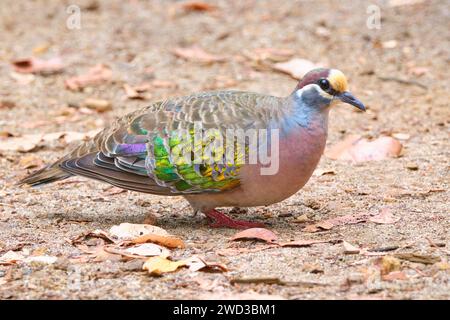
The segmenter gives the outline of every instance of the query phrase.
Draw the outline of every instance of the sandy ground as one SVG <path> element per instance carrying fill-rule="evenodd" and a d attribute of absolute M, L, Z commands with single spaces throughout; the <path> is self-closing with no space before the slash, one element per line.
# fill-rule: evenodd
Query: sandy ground
<path fill-rule="evenodd" d="M 245 50 L 264 47 L 292 49 L 295 56 L 339 68 L 348 75 L 351 89 L 370 109 L 364 114 L 342 105 L 332 110 L 328 144 L 334 144 L 350 133 L 371 137 L 393 133 L 405 134 L 403 155 L 399 158 L 355 164 L 322 158 L 319 168 L 334 170 L 334 175 L 314 176 L 303 190 L 282 203 L 268 207 L 251 208 L 235 217 L 263 222 L 283 240 L 304 239 L 339 239 L 369 249 L 395 247 L 386 254 L 411 253 L 434 257 L 439 263 L 421 263 L 401 259 L 401 279 L 387 280 L 380 276 L 379 257 L 360 254 L 345 254 L 342 243 L 324 243 L 302 248 L 279 248 L 222 256 L 217 252 L 225 248 L 257 248 L 264 245 L 254 242 L 228 242 L 235 230 L 211 229 L 202 217 L 193 215 L 182 198 L 164 198 L 130 192 L 111 194 L 105 185 L 76 177 L 61 183 L 34 189 L 15 187 L 14 183 L 28 172 L 19 161 L 30 154 L 49 163 L 68 151 L 70 146 L 50 145 L 28 153 L 2 152 L 0 159 L 0 256 L 9 250 L 47 253 L 60 258 L 54 265 L 22 264 L 0 266 L 0 299 L 95 299 L 99 298 L 140 299 L 255 298 L 268 295 L 290 299 L 448 299 L 450 295 L 448 260 L 449 256 L 449 90 L 449 1 L 442 0 L 395 7 L 381 1 L 381 30 L 366 28 L 367 8 L 374 1 L 219 1 L 214 12 L 185 12 L 169 1 L 76 1 L 81 8 L 81 29 L 69 30 L 66 26 L 68 1 L 0 1 L 0 101 L 11 101 L 14 107 L 0 107 L 0 131 L 16 135 L 63 131 L 87 131 L 99 128 L 115 118 L 149 102 L 124 99 L 123 83 L 137 84 L 155 79 L 173 82 L 177 88 L 152 88 L 152 100 L 216 88 L 229 81 L 227 88 L 254 91 L 283 96 L 290 93 L 297 82 L 287 75 L 268 70 L 255 70 L 243 56 Z M 107 229 L 122 222 L 142 223 L 149 215 L 156 217 L 156 224 L 184 240 L 188 248 L 174 251 L 175 259 L 198 254 L 227 265 L 230 271 L 223 273 L 191 272 L 185 269 L 159 278 L 150 277 L 135 264 L 121 261 L 74 263 L 72 258 L 82 253 L 66 240 L 95 229 Z M 339 226 L 323 232 L 308 233 L 301 230 L 309 223 L 293 223 L 303 213 L 314 221 L 363 212 L 377 212 L 386 207 L 401 220 L 392 224 L 363 223 Z M 11 60 L 31 56 L 34 52 L 41 57 L 62 56 L 67 66 L 62 74 L 35 77 L 31 83 L 21 83 L 12 76 Z M 113 69 L 116 81 L 77 92 L 65 90 L 64 79 L 82 73 L 97 63 L 105 63 Z M 228 57 L 224 63 L 204 64 L 179 59 L 170 52 L 174 47 L 198 45 L 210 52 Z M 113 110 L 105 113 L 67 112 L 68 105 L 77 106 L 87 97 L 105 98 L 113 103 Z M 231 279 L 277 277 L 286 282 L 279 284 L 256 283 L 233 284 Z M 417 81 L 427 86 L 383 80 L 385 76 Z"/>

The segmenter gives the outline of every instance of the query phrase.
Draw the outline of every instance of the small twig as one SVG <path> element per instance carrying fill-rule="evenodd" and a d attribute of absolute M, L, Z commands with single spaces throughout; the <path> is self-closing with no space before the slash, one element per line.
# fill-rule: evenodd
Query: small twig
<path fill-rule="evenodd" d="M 273 284 L 289 286 L 304 286 L 308 287 L 321 286 L 326 286 L 327 284 L 315 282 L 299 281 L 286 281 L 279 278 L 273 278 L 269 277 L 265 278 L 266 277 L 262 277 L 260 278 L 234 278 L 230 279 L 230 283 L 233 284 L 250 284 L 252 283 L 257 284 L 261 283 L 266 284 Z"/>
<path fill-rule="evenodd" d="M 418 81 L 405 79 L 394 77 L 378 76 L 379 79 L 385 81 L 392 81 L 407 85 L 412 85 L 417 86 L 425 90 L 428 90 L 428 87 L 425 85 L 419 82 Z"/>
<path fill-rule="evenodd" d="M 385 247 L 369 249 L 366 251 L 373 252 L 386 252 L 396 250 L 400 247 L 398 246 L 387 246 L 389 247 Z"/>

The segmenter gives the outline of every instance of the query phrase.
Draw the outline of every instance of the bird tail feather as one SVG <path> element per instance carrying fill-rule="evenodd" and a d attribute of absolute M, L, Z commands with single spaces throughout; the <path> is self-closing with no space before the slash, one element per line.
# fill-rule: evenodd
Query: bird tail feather
<path fill-rule="evenodd" d="M 51 165 L 45 167 L 33 173 L 19 181 L 16 185 L 22 185 L 27 184 L 32 186 L 36 186 L 51 183 L 56 181 L 65 179 L 73 175 L 63 171 L 59 166 L 59 161 Z"/>

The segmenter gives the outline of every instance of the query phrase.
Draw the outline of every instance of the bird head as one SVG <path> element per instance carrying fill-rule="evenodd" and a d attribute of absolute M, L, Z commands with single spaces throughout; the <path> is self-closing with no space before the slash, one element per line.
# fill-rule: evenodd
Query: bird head
<path fill-rule="evenodd" d="M 366 111 L 364 104 L 352 95 L 348 90 L 347 80 L 344 74 L 340 71 L 336 69 L 331 69 L 319 68 L 308 72 L 301 80 L 297 86 L 294 92 L 297 98 L 301 98 L 306 104 L 314 108 L 325 109 L 336 102 L 340 101 L 354 106 L 362 111 Z"/>

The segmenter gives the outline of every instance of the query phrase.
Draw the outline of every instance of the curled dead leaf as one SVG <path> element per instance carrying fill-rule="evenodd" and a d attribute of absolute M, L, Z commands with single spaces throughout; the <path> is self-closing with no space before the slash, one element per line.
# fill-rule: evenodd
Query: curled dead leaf
<path fill-rule="evenodd" d="M 361 249 L 354 245 L 353 245 L 346 241 L 343 241 L 344 253 L 347 254 L 356 254 L 360 253 Z"/>
<path fill-rule="evenodd" d="M 273 69 L 280 72 L 288 74 L 295 79 L 299 80 L 299 79 L 303 78 L 305 74 L 315 68 L 320 66 L 308 60 L 304 59 L 295 58 L 286 62 L 277 63 L 272 66 Z"/>
<path fill-rule="evenodd" d="M 278 237 L 271 231 L 267 229 L 263 228 L 250 228 L 245 230 L 244 230 L 237 233 L 230 239 L 231 241 L 247 239 L 254 239 L 264 241 L 268 243 L 273 243 L 277 241 Z"/>
<path fill-rule="evenodd" d="M 338 217 L 329 219 L 306 226 L 302 231 L 309 232 L 317 232 L 321 230 L 328 230 L 336 226 L 351 224 L 355 224 L 367 221 L 370 215 L 367 213 L 359 213 L 355 214 L 351 214 Z"/>
<path fill-rule="evenodd" d="M 391 137 L 383 136 L 371 141 L 366 140 L 359 136 L 355 135 L 351 135 L 342 141 L 331 147 L 325 151 L 325 155 L 329 158 L 335 160 L 347 160 L 355 163 L 369 161 L 377 161 L 392 157 L 396 157 L 400 155 L 403 146 L 399 141 Z"/>
<path fill-rule="evenodd" d="M 392 214 L 389 208 L 383 208 L 379 214 L 375 216 L 369 218 L 369 221 L 379 224 L 392 224 L 400 220 L 400 218 L 395 218 Z"/>
<path fill-rule="evenodd" d="M 216 55 L 207 52 L 203 49 L 197 46 L 191 47 L 183 47 L 185 48 L 178 47 L 172 50 L 173 54 L 178 57 L 185 59 L 185 60 L 198 62 L 205 63 L 224 62 L 226 60 L 226 56 Z"/>
<path fill-rule="evenodd" d="M 217 7 L 213 5 L 206 2 L 196 1 L 188 1 L 180 4 L 182 8 L 186 11 L 196 11 L 200 12 L 205 11 L 212 11 L 217 9 Z"/>
<path fill-rule="evenodd" d="M 110 101 L 103 99 L 92 98 L 88 98 L 84 100 L 83 104 L 86 108 L 94 110 L 100 113 L 112 110 L 112 105 Z"/>
<path fill-rule="evenodd" d="M 185 246 L 184 242 L 180 239 L 174 236 L 167 235 L 151 234 L 145 234 L 129 241 L 129 243 L 138 244 L 146 243 L 150 242 L 159 244 L 169 248 L 184 248 Z"/>
<path fill-rule="evenodd" d="M 32 57 L 33 58 L 22 59 L 13 61 L 12 63 L 15 71 L 21 73 L 47 74 L 51 74 L 58 73 L 62 71 L 64 67 L 61 57 L 54 57 L 50 59 L 46 60 L 36 58 Z"/>
<path fill-rule="evenodd" d="M 145 224 L 140 224 L 122 223 L 119 225 L 115 225 L 110 228 L 109 233 L 120 240 L 133 240 L 139 237 L 150 234 L 156 235 L 167 236 L 169 235 L 167 231 L 159 227 L 151 225 Z M 145 242 L 140 242 L 143 243 Z"/>
<path fill-rule="evenodd" d="M 170 251 L 156 244 L 152 243 L 144 243 L 139 245 L 138 245 L 125 249 L 125 252 L 128 253 L 135 255 L 142 256 L 158 256 L 167 257 L 170 255 Z"/>
<path fill-rule="evenodd" d="M 102 64 L 98 64 L 92 68 L 85 74 L 66 79 L 65 85 L 69 90 L 73 90 L 75 91 L 80 90 L 87 86 L 93 85 L 97 85 L 112 80 L 112 70 L 108 67 Z"/>
<path fill-rule="evenodd" d="M 200 257 L 196 256 L 195 256 L 185 260 L 186 264 L 189 268 L 189 270 L 194 272 L 202 270 L 216 272 L 214 271 L 223 272 L 229 271 L 225 265 L 218 263 L 212 262 L 208 262 L 204 259 Z"/>

